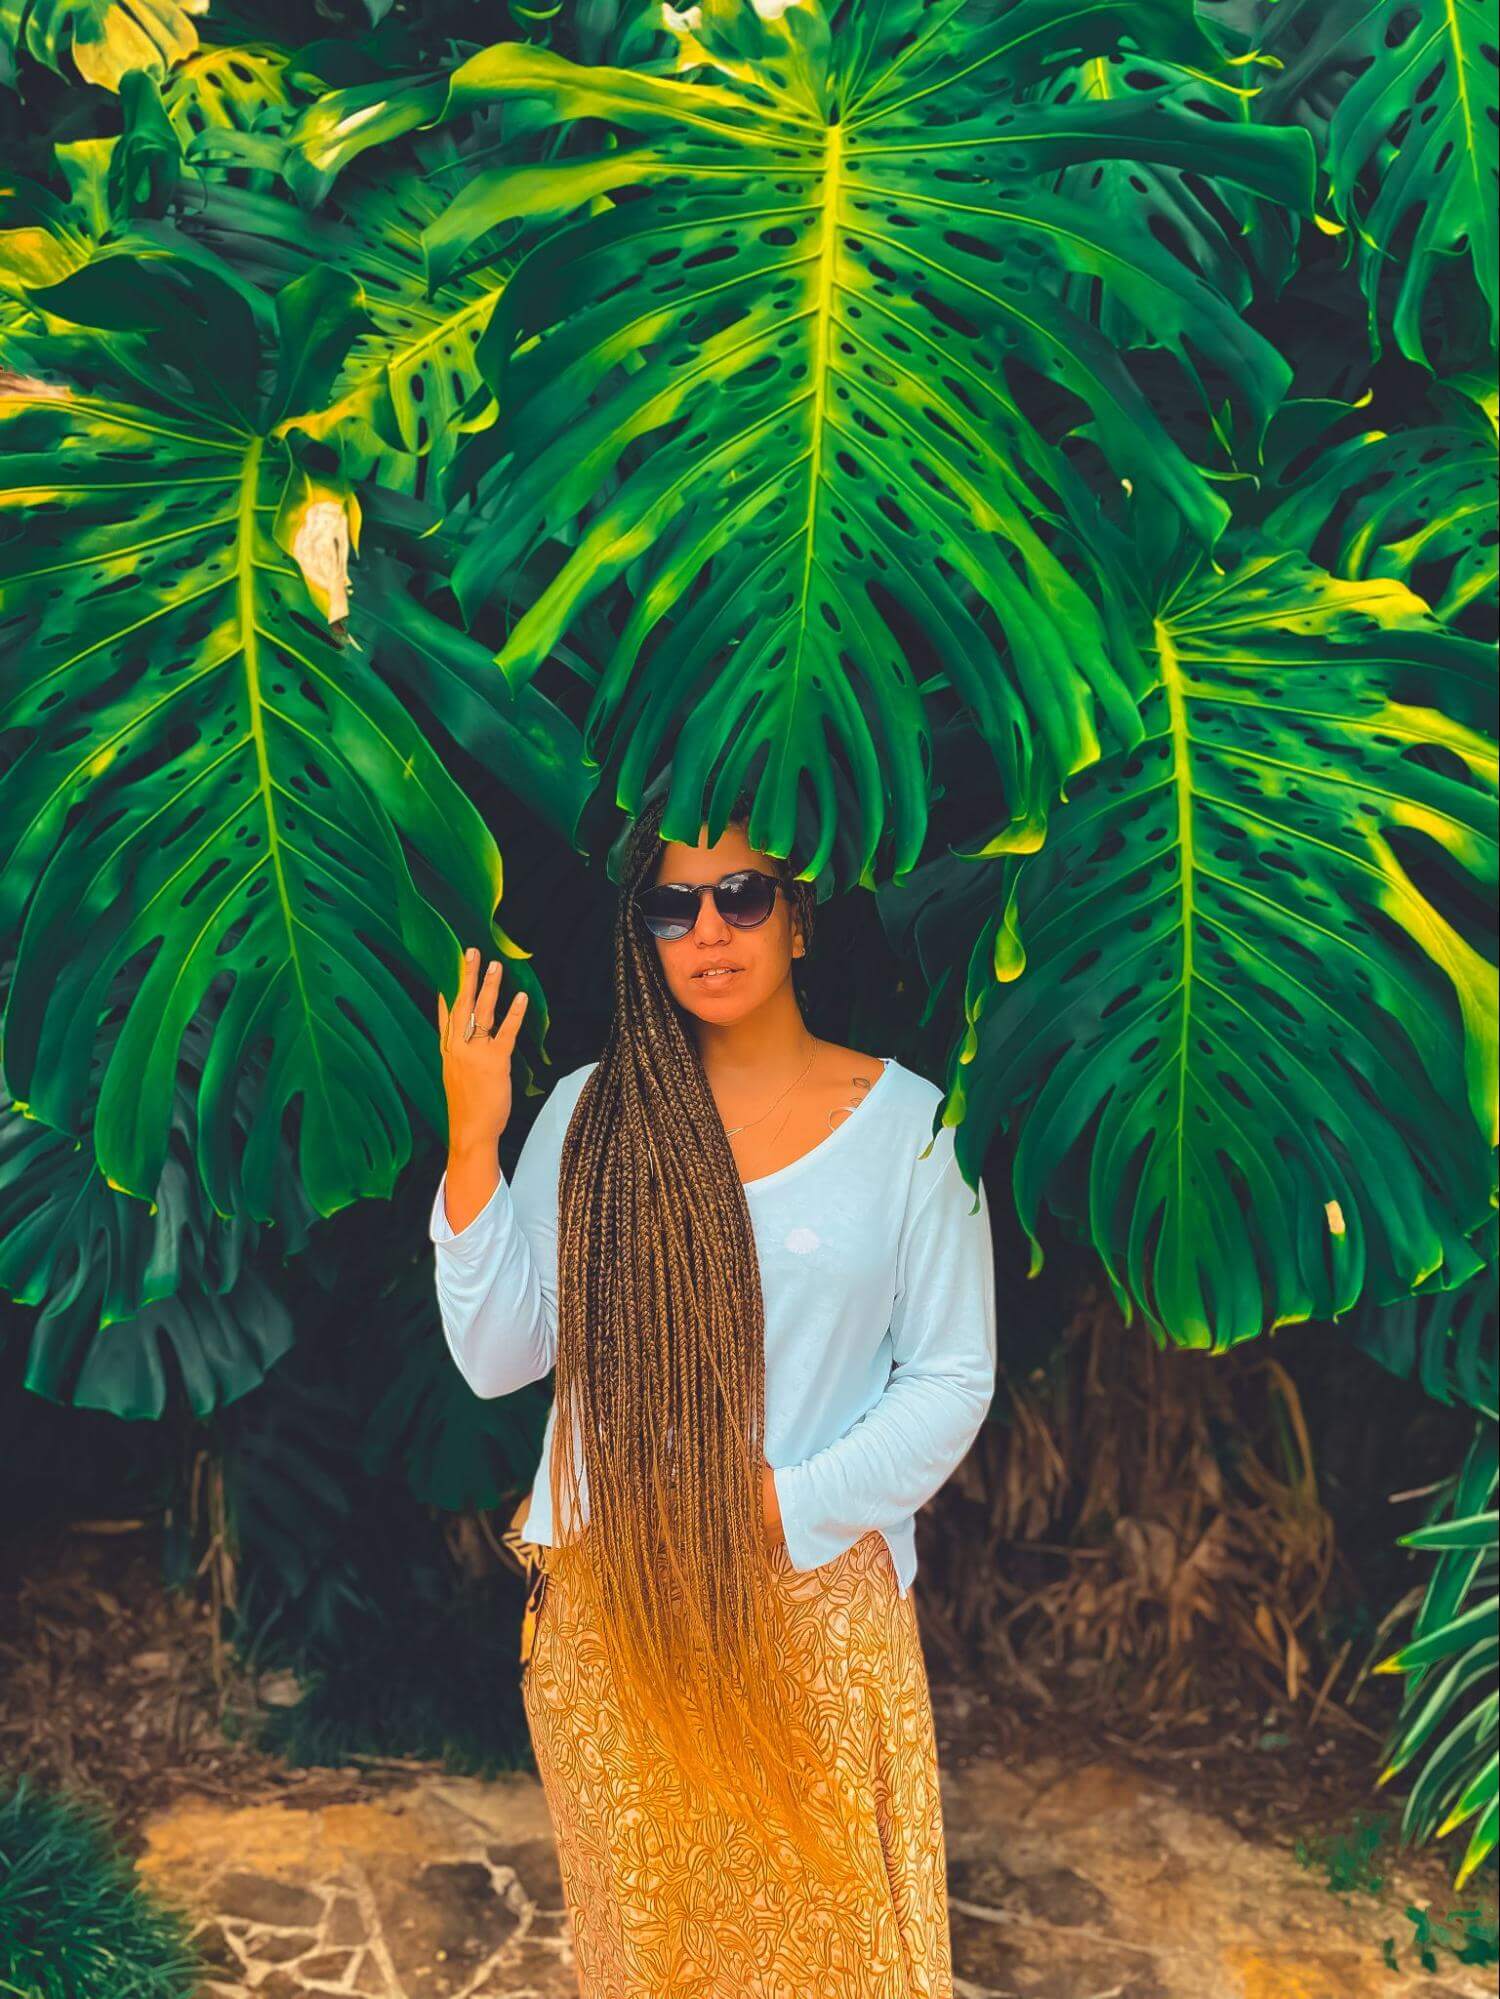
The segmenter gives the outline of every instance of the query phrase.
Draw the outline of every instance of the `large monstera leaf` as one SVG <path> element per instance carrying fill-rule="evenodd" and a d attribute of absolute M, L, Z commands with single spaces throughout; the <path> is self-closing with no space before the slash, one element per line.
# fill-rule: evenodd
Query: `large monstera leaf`
<path fill-rule="evenodd" d="M 1294 266 L 1296 217 L 1223 177 L 1210 182 L 1179 164 L 1131 158 L 1127 155 L 1068 167 L 1057 177 L 1057 188 L 1111 227 L 1121 227 L 1132 240 L 1143 220 L 1163 242 L 1176 244 L 1185 260 L 1240 310 L 1248 309 L 1257 290 L 1256 274 L 1274 291 Z M 1251 124 L 1256 90 L 1243 82 L 1182 72 L 1168 63 L 1133 57 L 1096 57 L 1059 77 L 1049 92 L 1059 105 L 1126 103 L 1164 99 L 1229 126 Z M 1153 329 L 1135 322 L 1122 298 L 1105 291 L 1094 308 L 1092 272 L 1078 271 L 1065 276 L 1062 296 L 1097 323 L 1111 343 L 1125 349 L 1150 341 Z M 1291 185 L 1282 192 L 1294 204 L 1297 190 Z"/>
<path fill-rule="evenodd" d="M 1032 1241 L 1042 1203 L 1088 1231 L 1119 1294 L 1180 1345 L 1224 1348 L 1282 1322 L 1335 1318 L 1363 1296 L 1375 1304 L 1472 1277 L 1484 1260 L 1468 1238 L 1490 1214 L 1496 1115 L 1494 967 L 1459 929 L 1493 900 L 1496 861 L 1493 649 L 1441 630 L 1398 582 L 1334 580 L 1291 553 L 1251 543 L 1226 575 L 1199 559 L 1162 594 L 1153 622 L 1160 684 L 1144 705 L 1145 741 L 1078 779 L 1040 855 L 1007 861 L 1010 889 L 973 956 L 971 1019 L 947 1110 L 964 1162 L 975 1171 L 997 1126 L 1015 1130 L 1014 1189 Z"/>
<path fill-rule="evenodd" d="M 1288 110 L 1307 95 L 1327 106 L 1324 158 L 1336 206 L 1356 234 L 1375 345 L 1388 327 L 1404 355 L 1426 362 L 1430 332 L 1422 322 L 1434 281 L 1456 263 L 1468 265 L 1481 300 L 1477 344 L 1493 349 L 1500 324 L 1500 167 L 1495 156 L 1500 93 L 1495 16 L 1490 0 L 1285 0 L 1268 15 L 1265 45 L 1282 69 L 1266 96 Z"/>
<path fill-rule="evenodd" d="M 1483 637 L 1492 632 L 1498 581 L 1495 517 L 1497 474 L 1496 432 L 1493 420 L 1464 394 L 1443 393 L 1447 420 L 1413 424 L 1395 434 L 1373 428 L 1314 449 L 1318 430 L 1345 413 L 1336 406 L 1287 404 L 1272 433 L 1291 432 L 1282 453 L 1301 464 L 1299 475 L 1271 487 L 1283 494 L 1264 521 L 1266 532 L 1287 545 L 1310 551 L 1335 573 L 1346 577 L 1385 576 L 1404 582 L 1428 602 L 1439 619 Z"/>
<path fill-rule="evenodd" d="M 98 1164 L 113 1186 L 150 1199 L 160 1179 L 180 1050 L 189 1023 L 206 1013 L 214 1030 L 196 1107 L 198 1168 L 220 1214 L 271 1215 L 288 1143 L 310 1203 L 325 1215 L 364 1195 L 388 1196 L 412 1146 L 408 1105 L 444 1129 L 429 1000 L 433 985 L 457 980 L 456 929 L 493 938 L 511 973 L 540 1002 L 525 956 L 492 921 L 501 892 L 500 858 L 476 811 L 359 645 L 338 643 L 337 536 L 352 507 L 301 458 L 296 413 L 319 408 L 361 322 L 354 285 L 334 272 L 314 272 L 269 301 L 184 250 L 149 245 L 104 252 L 63 282 L 32 294 L 76 359 L 81 328 L 94 337 L 94 383 L 12 378 L 0 400 L 10 444 L 8 510 L 26 509 L 26 534 L 4 539 L 0 636 L 10 667 L 0 719 L 20 745 L 0 782 L 0 927 L 21 933 L 4 1023 L 7 1081 L 33 1117 L 74 1133 L 90 1109 Z M 117 1029 L 93 1107 L 93 1025 L 107 1013 Z"/>
<path fill-rule="evenodd" d="M 9 326 L 16 330 L 37 320 L 28 298 L 29 287 L 55 282 L 88 259 L 93 245 L 73 204 L 50 189 L 13 176 L 0 197 L 0 288 L 10 309 Z"/>
<path fill-rule="evenodd" d="M 198 48 L 198 36 L 192 17 L 206 14 L 210 0 L 0 0 L 0 43 L 26 48 L 34 58 L 61 72 L 66 53 L 83 80 L 117 92 L 126 73 L 141 70 L 158 77 Z"/>
<path fill-rule="evenodd" d="M 206 190 L 188 225 L 240 269 L 272 289 L 318 267 L 345 272 L 359 284 L 370 324 L 355 336 L 330 391 L 329 407 L 307 426 L 322 433 L 336 428 L 344 439 L 346 461 L 374 470 L 382 486 L 442 506 L 447 471 L 464 440 L 463 414 L 481 381 L 476 352 L 507 281 L 505 265 L 485 261 L 457 273 L 430 293 L 421 245 L 423 232 L 448 205 L 444 178 L 416 169 L 363 182 L 347 176 L 338 189 L 339 214 L 291 215 L 285 200 L 223 185 Z"/>
<path fill-rule="evenodd" d="M 211 157 L 212 134 L 273 131 L 291 116 L 285 76 L 291 60 L 287 52 L 270 43 L 249 42 L 223 47 L 204 47 L 176 68 L 163 89 L 163 99 L 172 124 L 184 148 L 196 147 Z"/>
<path fill-rule="evenodd" d="M 0 1290 L 34 1309 L 23 1381 L 26 1389 L 61 1405 L 105 1411 L 123 1420 L 158 1420 L 180 1402 L 201 1418 L 258 1387 L 295 1341 L 292 1315 L 256 1251 L 260 1229 L 252 1222 L 219 1220 L 209 1209 L 186 1142 L 192 1118 L 178 1090 L 171 1148 L 150 1206 L 109 1188 L 79 1144 L 16 1111 L 0 1091 Z"/>
<path fill-rule="evenodd" d="M 1491 1259 L 1474 1281 L 1458 1288 L 1416 1296 L 1386 1307 L 1360 1309 L 1345 1323 L 1352 1341 L 1364 1352 L 1400 1379 L 1415 1381 L 1430 1399 L 1449 1405 L 1459 1402 L 1493 1417 L 1500 1403 L 1500 1298 L 1497 1294 L 1497 1267 L 1490 1242 Z"/>
<path fill-rule="evenodd" d="M 0 290 L 11 309 L 5 326 L 6 361 L 14 360 L 14 340 L 45 323 L 30 298 L 33 289 L 56 283 L 88 261 L 109 224 L 109 176 L 116 140 L 87 140 L 54 148 L 54 161 L 60 186 L 50 186 L 13 174 L 0 192 Z"/>
<path fill-rule="evenodd" d="M 499 663 L 513 686 L 526 685 L 587 602 L 621 584 L 620 639 L 585 720 L 590 752 L 619 762 L 619 802 L 633 808 L 670 742 L 672 781 L 665 831 L 691 840 L 758 765 L 751 838 L 772 852 L 805 851 L 809 877 L 838 855 L 841 876 L 866 880 L 889 816 L 897 874 L 917 861 L 929 797 L 927 691 L 951 690 L 991 748 L 1015 846 L 1034 847 L 1061 779 L 1138 734 L 1143 664 L 1110 610 L 1072 509 L 1080 486 L 1059 438 L 1075 427 L 1120 475 L 1211 543 L 1227 510 L 1154 415 L 1114 348 L 1059 296 L 1065 276 L 1085 273 L 1184 370 L 1200 356 L 1234 379 L 1247 408 L 1264 420 L 1287 384 L 1285 363 L 1222 297 L 1139 224 L 1101 217 L 1048 185 L 1069 164 L 1120 156 L 1168 162 L 1285 200 L 1308 195 L 1312 159 L 1306 135 L 1213 123 L 1158 97 L 1069 106 L 1026 101 L 1051 70 L 1134 37 L 1201 64 L 1215 57 L 1181 6 L 895 4 L 847 11 L 837 40 L 809 0 L 781 11 L 710 0 L 682 30 L 681 78 L 583 67 L 516 44 L 485 51 L 455 72 L 446 115 L 516 101 L 533 124 L 599 120 L 615 137 L 608 151 L 480 175 L 426 236 L 435 281 L 499 222 L 562 207 L 596 213 L 544 236 L 512 276 L 480 353 L 500 414 L 458 463 L 481 503 L 454 584 L 470 613 L 495 598 L 511 616 Z M 512 603 L 507 584 L 520 562 L 547 545 L 559 550 L 555 578 L 535 601 Z"/>

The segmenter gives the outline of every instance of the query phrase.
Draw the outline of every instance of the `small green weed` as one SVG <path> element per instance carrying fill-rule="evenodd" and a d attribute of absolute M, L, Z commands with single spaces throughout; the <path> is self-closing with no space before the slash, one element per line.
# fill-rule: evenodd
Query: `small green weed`
<path fill-rule="evenodd" d="M 1326 1871 L 1329 1891 L 1343 1895 L 1362 1893 L 1377 1896 L 1385 1884 L 1385 1873 L 1379 1861 L 1381 1850 L 1394 1836 L 1394 1820 L 1389 1813 L 1356 1814 L 1351 1830 L 1331 1833 L 1308 1840 L 1298 1837 L 1293 1854 L 1303 1868 Z"/>
<path fill-rule="evenodd" d="M 1404 1911 L 1414 1930 L 1411 1944 L 1424 1971 L 1438 1971 L 1440 1954 L 1446 1952 L 1458 1962 L 1467 1965 L 1490 1965 L 1500 1962 L 1500 1927 L 1477 1909 L 1452 1910 L 1442 1917 L 1422 1908 L 1409 1907 Z M 1383 1957 L 1388 1969 L 1401 1970 L 1396 1939 L 1388 1936 L 1383 1943 Z"/>

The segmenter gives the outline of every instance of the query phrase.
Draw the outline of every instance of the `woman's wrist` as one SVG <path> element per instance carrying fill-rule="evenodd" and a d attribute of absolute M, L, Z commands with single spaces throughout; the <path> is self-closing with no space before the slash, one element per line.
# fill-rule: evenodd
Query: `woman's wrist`
<path fill-rule="evenodd" d="M 448 1162 L 462 1164 L 484 1159 L 498 1159 L 499 1147 L 503 1132 L 475 1134 L 450 1131 L 448 1149 Z"/>
<path fill-rule="evenodd" d="M 485 1208 L 500 1182 L 498 1139 L 482 1142 L 450 1143 L 445 1180 L 444 1205 L 449 1226 L 458 1234 Z"/>

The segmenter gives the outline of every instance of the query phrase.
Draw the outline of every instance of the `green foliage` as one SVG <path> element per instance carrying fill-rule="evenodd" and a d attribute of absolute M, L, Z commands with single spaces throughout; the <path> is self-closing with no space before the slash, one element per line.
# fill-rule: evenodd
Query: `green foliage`
<path fill-rule="evenodd" d="M 113 990 L 128 1008 L 93 1110 L 95 1154 L 110 1184 L 149 1197 L 163 1166 L 171 1088 L 187 1026 L 229 977 L 198 1099 L 198 1164 L 215 1207 L 269 1215 L 287 1106 L 301 1103 L 298 1173 L 321 1213 L 364 1194 L 389 1194 L 410 1147 L 402 1095 L 438 1122 L 442 1108 L 426 1053 L 430 1023 L 391 976 L 391 960 L 438 965 L 455 947 L 437 906 L 412 883 L 414 859 L 448 882 L 452 907 L 486 911 L 499 897 L 498 858 L 440 758 L 365 663 L 312 610 L 318 512 L 358 537 L 343 488 L 303 455 L 290 420 L 327 402 L 362 317 L 352 280 L 319 268 L 267 299 L 188 256 L 127 238 L 55 285 L 31 289 L 42 312 L 97 333 L 99 391 L 85 396 L 42 383 L 7 397 L 15 497 L 27 503 L 28 535 L 6 547 L 6 604 L 27 629 L 32 672 L 7 705 L 9 726 L 32 733 L 32 755 L 7 773 L 4 921 L 16 924 L 39 857 L 47 855 L 49 892 L 28 898 L 27 929 L 6 1011 L 8 1070 L 32 1112 L 65 1131 L 75 1124 L 89 1087 L 90 1041 L 72 1033 L 47 1046 L 46 1019 L 87 1018 Z M 247 1071 L 267 1045 L 275 1057 L 238 1149 L 229 1144 Z"/>
<path fill-rule="evenodd" d="M 1468 1823 L 1468 1846 L 1454 1884 L 1459 1888 L 1495 1853 L 1500 1840 L 1500 1697 L 1495 1688 L 1500 1662 L 1500 1516 L 1497 1512 L 1497 1413 L 1492 1405 L 1480 1418 L 1464 1467 L 1436 1498 L 1428 1524 L 1399 1538 L 1404 1546 L 1437 1554 L 1438 1560 L 1408 1641 L 1373 1669 L 1408 1675 L 1396 1740 L 1379 1782 L 1385 1783 L 1421 1757 L 1421 1766 L 1405 1804 L 1401 1829 L 1413 1841 L 1443 1836 Z"/>
<path fill-rule="evenodd" d="M 1394 434 L 1377 429 L 1348 432 L 1351 412 L 1341 405 L 1290 404 L 1278 416 L 1268 443 L 1268 491 L 1284 495 L 1266 516 L 1266 531 L 1288 546 L 1309 549 L 1339 577 L 1384 577 L 1404 583 L 1428 603 L 1439 622 L 1484 638 L 1491 634 L 1497 581 L 1497 549 L 1495 533 L 1496 435 L 1494 416 L 1456 387 L 1435 394 L 1440 414 Z M 1281 458 L 1301 468 L 1278 485 Z"/>
<path fill-rule="evenodd" d="M 413 1597 L 393 1613 L 354 1615 L 340 1623 L 337 1644 L 322 1648 L 318 1662 L 307 1666 L 297 1701 L 265 1709 L 254 1730 L 255 1747 L 295 1765 L 344 1766 L 360 1755 L 432 1759 L 447 1773 L 488 1778 L 502 1771 L 535 1769 L 515 1667 L 519 1645 L 520 1595 L 503 1575 L 486 1583 L 456 1592 L 448 1580 L 431 1600 Z"/>
<path fill-rule="evenodd" d="M 210 1441 L 221 1471 L 228 1528 L 224 1555 L 235 1571 L 233 1635 L 243 1654 L 290 1665 L 327 1664 L 360 1645 L 363 1627 L 381 1617 L 398 1629 L 442 1599 L 441 1523 L 450 1514 L 513 1505 L 520 1468 L 529 1479 L 540 1453 L 547 1398 L 537 1386 L 508 1398 L 477 1399 L 454 1368 L 441 1337 L 424 1338 L 431 1316 L 431 1281 L 414 1202 L 400 1214 L 406 1255 L 392 1262 L 388 1237 L 371 1205 L 355 1209 L 293 1266 L 286 1294 L 300 1337 L 263 1386 L 215 1417 Z"/>
<path fill-rule="evenodd" d="M 0 0 L 0 46 L 12 66 L 19 48 L 60 73 L 66 73 L 68 57 L 82 80 L 116 92 L 130 73 L 159 76 L 194 53 L 199 40 L 192 17 L 206 13 L 210 0 Z"/>
<path fill-rule="evenodd" d="M 153 1197 L 188 1023 L 218 1010 L 195 1105 L 198 1167 L 217 1212 L 268 1218 L 285 1144 L 316 1213 L 389 1188 L 411 1148 L 408 1106 L 439 1123 L 428 1027 L 401 973 L 436 967 L 499 892 L 498 855 L 392 678 L 492 644 L 497 717 L 541 689 L 551 754 L 512 769 L 552 817 L 570 830 L 600 773 L 627 807 L 665 775 L 671 832 L 690 832 L 752 777 L 755 838 L 825 884 L 905 878 L 923 861 L 940 725 L 961 714 L 989 758 L 984 834 L 949 850 L 989 867 L 991 905 L 965 942 L 968 1028 L 954 1043 L 948 1106 L 971 1171 L 999 1131 L 1015 1139 L 1018 1209 L 1030 1229 L 1043 1202 L 1090 1235 L 1121 1295 L 1176 1341 L 1220 1347 L 1279 1323 L 1470 1276 L 1490 1186 L 1496 1070 L 1491 968 L 1464 899 L 1494 882 L 1485 644 L 1462 636 L 1494 591 L 1481 507 L 1494 430 L 1460 383 L 1436 424 L 1309 447 L 1355 398 L 1285 402 L 1301 356 L 1273 314 L 1311 232 L 1316 138 L 1338 202 L 1358 180 L 1310 97 L 1358 48 L 1290 8 L 1264 46 L 1169 3 L 768 9 L 717 0 L 616 34 L 630 66 L 518 38 L 472 54 L 387 22 L 353 45 L 202 47 L 169 73 L 124 80 L 119 137 L 71 141 L 17 192 L 6 237 L 19 379 L 4 402 L 33 533 L 11 552 L 7 627 L 41 663 L 6 712 L 36 743 L 11 772 L 9 1074 L 29 1115 L 91 1138 L 112 1185 Z M 1142 908 L 1162 1001 L 1130 984 L 1137 931 L 1115 926 L 1120 979 L 1061 1009 L 1051 948 L 1120 894 Z M 86 1039 L 45 1040 L 51 934 L 82 916 L 89 943 L 60 974 L 68 1012 L 115 993 L 121 1025 L 95 1090 Z M 1198 630 L 1236 562 L 1276 575 L 1248 658 L 1235 653 L 1246 617 Z M 1125 858 L 1096 883 L 1078 867 L 1113 772 Z M 1325 692 L 1298 718 L 1276 659 L 1308 638 Z M 1285 774 L 1331 756 L 1306 808 Z M 1138 867 L 1153 845 L 1175 880 L 1158 896 Z M 494 939 L 538 997 L 525 952 Z M 298 539 L 318 516 L 334 554 Z"/>
<path fill-rule="evenodd" d="M 1323 157 L 1335 208 L 1350 230 L 1368 307 L 1371 342 L 1376 351 L 1388 326 L 1403 353 L 1428 362 L 1433 312 L 1445 267 L 1462 260 L 1484 304 L 1482 317 L 1461 316 L 1459 331 L 1494 349 L 1500 300 L 1495 132 L 1500 113 L 1493 11 L 1481 0 L 1284 0 L 1267 14 L 1262 52 L 1285 66 L 1271 93 L 1274 102 L 1309 98 L 1321 112 Z"/>
<path fill-rule="evenodd" d="M 998 1121 L 1018 1129 L 1013 1178 L 1021 1217 L 1031 1229 L 1042 1198 L 1088 1229 L 1127 1311 L 1135 1299 L 1181 1343 L 1222 1347 L 1287 1321 L 1337 1317 L 1364 1293 L 1397 1298 L 1447 1267 L 1467 1278 L 1480 1263 L 1465 1237 L 1488 1217 L 1487 966 L 1415 887 L 1391 832 L 1418 822 L 1477 884 L 1495 885 L 1493 751 L 1481 732 L 1492 696 L 1488 650 L 1442 631 L 1399 585 L 1345 583 L 1272 546 L 1246 542 L 1163 576 L 1152 604 L 1158 688 L 1143 706 L 1144 744 L 1089 771 L 1040 854 L 1013 865 L 988 957 L 970 970 L 971 1041 L 959 1144 L 976 1164 Z M 1414 746 L 1440 740 L 1476 782 L 1403 764 Z"/>
<path fill-rule="evenodd" d="M 1227 512 L 1162 426 L 1098 331 L 1063 305 L 1057 280 L 1085 279 L 1190 370 L 1195 353 L 1219 366 L 1263 417 L 1286 385 L 1282 358 L 1141 224 L 1039 188 L 1041 176 L 1093 160 L 1163 163 L 1294 204 L 1311 194 L 1304 135 L 1219 125 L 1156 97 L 1083 105 L 1027 101 L 1063 61 L 1151 27 L 1184 60 L 1213 58 L 1180 9 L 1102 9 L 1015 6 L 986 21 L 941 9 L 910 75 L 912 6 L 855 14 L 837 44 L 804 8 L 761 23 L 748 9 L 711 8 L 679 59 L 715 79 L 690 83 L 580 67 L 515 45 L 487 52 L 456 71 L 444 116 L 518 99 L 553 122 L 596 119 L 621 135 L 618 147 L 528 174 L 496 171 L 473 184 L 425 239 L 437 275 L 480 233 L 543 202 L 578 207 L 615 188 L 634 193 L 533 248 L 508 289 L 480 352 L 500 413 L 460 471 L 494 508 L 454 574 L 459 597 L 472 609 L 546 536 L 577 532 L 553 585 L 512 624 L 499 663 L 516 685 L 536 672 L 580 605 L 633 567 L 632 612 L 585 723 L 589 748 L 621 747 L 621 802 L 632 803 L 668 732 L 677 731 L 668 824 L 687 825 L 719 767 L 715 802 L 764 758 L 752 837 L 784 852 L 806 824 L 809 875 L 831 860 L 866 881 L 889 816 L 896 874 L 916 863 L 927 821 L 926 724 L 909 643 L 964 701 L 993 753 L 1012 843 L 1034 845 L 1061 780 L 1098 757 L 1101 737 L 1133 741 L 1143 680 L 1137 647 L 1109 623 L 1086 537 L 1069 517 L 1067 463 L 1022 404 L 1016 377 L 1042 378 L 1085 420 L 1103 456 L 1212 542 Z"/>
<path fill-rule="evenodd" d="M 395 1188 L 443 1125 L 431 996 L 477 939 L 531 992 L 526 1049 L 534 1085 L 548 1023 L 541 975 L 573 941 L 567 897 L 523 945 L 501 928 L 501 825 L 597 855 L 653 787 L 667 791 L 667 836 L 692 840 L 751 785 L 751 838 L 828 891 L 870 887 L 948 1051 L 945 1107 L 967 1173 L 999 1154 L 1035 1252 L 1059 1227 L 1084 1243 L 1155 1338 L 1216 1351 L 1306 1317 L 1343 1322 L 1425 1386 L 1483 1407 L 1489 1348 L 1463 1298 L 1495 1261 L 1495 52 L 1477 0 L 781 0 L 514 5 L 476 27 L 468 0 L 326 0 L 313 42 L 297 7 L 1 0 L 0 419 L 8 444 L 0 577 L 5 1108 L 0 1283 L 36 1313 L 26 1383 L 47 1398 L 145 1418 L 253 1407 L 297 1355 L 320 1221 Z M 347 1443 L 440 1505 L 490 1504 L 529 1473 L 530 1417 L 456 1407 L 429 1297 L 380 1299 L 408 1342 Z M 1402 1760 L 1425 1758 L 1411 1824 L 1493 1840 L 1493 1753 L 1448 1679 L 1420 1683 Z M 338 1561 L 294 1579 L 287 1526 L 304 1507 L 335 1548 L 351 1503 L 266 1465 L 236 1493 L 265 1572 L 317 1627 L 352 1609 Z M 1471 1546 L 1442 1547 L 1418 1645 L 1485 1603 Z"/>
<path fill-rule="evenodd" d="M 1487 1463 L 1494 1465 L 1500 1392 L 1500 1315 L 1497 1311 L 1497 1270 L 1492 1259 L 1475 1280 L 1455 1290 L 1438 1290 L 1377 1310 L 1363 1305 L 1348 1322 L 1353 1341 L 1397 1378 L 1416 1381 L 1435 1402 L 1466 1404 L 1479 1417 L 1467 1461 L 1459 1476 L 1437 1490 L 1426 1527 L 1402 1537 L 1399 1545 L 1440 1554 L 1423 1589 L 1417 1592 L 1413 1642 L 1374 1668 L 1409 1674 L 1397 1727 L 1385 1748 L 1389 1762 L 1382 1783 L 1407 1766 L 1419 1771 L 1399 1829 L 1413 1843 L 1460 1826 L 1494 1796 L 1500 1771 L 1500 1727 L 1491 1690 L 1500 1655 L 1500 1563 L 1492 1476 L 1489 1511 L 1474 1513 Z M 1473 1827 L 1458 1884 L 1492 1858 L 1496 1842 L 1492 1814 Z M 1441 1514 L 1451 1500 L 1455 1517 L 1445 1521 Z M 1450 1817 L 1439 1827 L 1440 1813 L 1451 1806 Z"/>
<path fill-rule="evenodd" d="M 187 1918 L 142 1889 L 128 1858 L 117 1847 L 106 1810 L 94 1800 L 64 1793 L 43 1793 L 24 1775 L 0 1783 L 0 1994 L 5 1999 L 190 1999 L 199 1989 L 203 1970 L 188 1940 Z"/>
<path fill-rule="evenodd" d="M 256 1261 L 260 1228 L 239 1219 L 221 1225 L 208 1209 L 181 1130 L 184 1108 L 179 1094 L 177 1128 L 151 1210 L 108 1187 L 79 1148 L 36 1120 L 10 1115 L 0 1121 L 0 1281 L 11 1298 L 36 1307 L 24 1380 L 28 1389 L 66 1407 L 104 1411 L 131 1421 L 160 1419 L 172 1407 L 174 1381 L 185 1404 L 200 1418 L 254 1388 L 293 1344 L 293 1325 L 269 1264 Z"/>
<path fill-rule="evenodd" d="M 1355 1343 L 1398 1378 L 1417 1381 L 1426 1395 L 1443 1404 L 1461 1403 L 1479 1412 L 1493 1412 L 1500 1404 L 1500 1325 L 1497 1321 L 1496 1266 L 1492 1260 L 1474 1281 L 1455 1290 L 1439 1290 L 1380 1309 L 1361 1308 L 1347 1327 Z"/>

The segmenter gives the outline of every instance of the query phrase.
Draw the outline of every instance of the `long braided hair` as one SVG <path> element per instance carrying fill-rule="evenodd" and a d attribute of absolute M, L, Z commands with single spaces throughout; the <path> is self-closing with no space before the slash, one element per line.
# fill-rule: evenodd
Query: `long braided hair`
<path fill-rule="evenodd" d="M 785 1855 L 837 1875 L 852 1856 L 813 1805 L 821 1751 L 795 1711 L 795 1677 L 783 1655 L 761 1508 L 765 1373 L 763 1300 L 750 1214 L 737 1167 L 691 1032 L 632 899 L 656 877 L 664 799 L 643 807 L 625 838 L 613 951 L 614 1012 L 602 1058 L 581 1092 L 563 1142 L 559 1169 L 558 1338 L 553 1476 L 554 1521 L 579 1522 L 580 1486 L 587 1485 L 587 1528 L 552 1551 L 558 1579 L 584 1592 L 620 1692 L 623 1723 L 637 1743 L 663 1749 L 703 1797 L 782 1820 Z M 814 890 L 776 862 L 806 948 L 813 930 Z M 749 800 L 741 796 L 727 823 L 747 824 Z M 582 1438 L 583 1477 L 580 1472 L 569 1437 Z"/>

